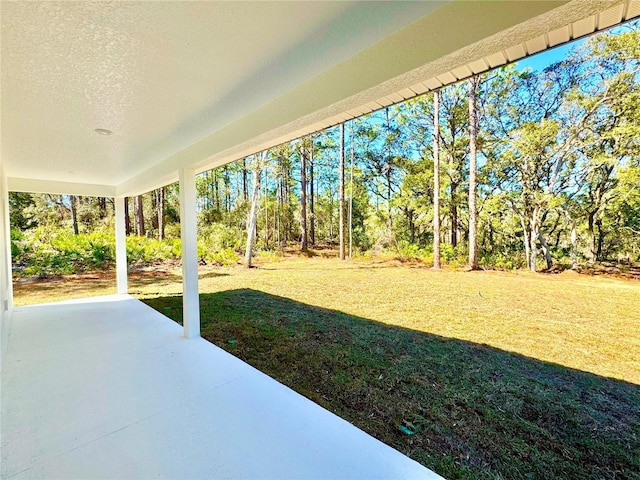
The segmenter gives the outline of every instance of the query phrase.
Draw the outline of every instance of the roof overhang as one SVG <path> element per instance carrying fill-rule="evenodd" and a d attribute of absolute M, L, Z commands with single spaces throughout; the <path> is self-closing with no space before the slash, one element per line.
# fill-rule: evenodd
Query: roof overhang
<path fill-rule="evenodd" d="M 73 181 L 74 173 L 66 170 L 64 153 L 72 157 L 79 152 L 65 150 L 65 137 L 75 146 L 72 127 L 58 129 L 45 127 L 31 135 L 14 120 L 21 105 L 27 105 L 26 111 L 35 112 L 28 98 L 13 100 L 5 111 L 5 96 L 11 96 L 21 75 L 30 79 L 39 68 L 28 59 L 13 55 L 3 36 L 2 59 L 9 58 L 10 70 L 2 69 L 2 157 L 12 190 L 61 192 L 88 195 L 135 195 L 177 180 L 178 169 L 192 168 L 199 172 L 215 167 L 469 76 L 617 24 L 640 14 L 640 1 L 575 1 L 487 2 L 461 1 L 417 4 L 413 3 L 356 3 L 356 7 L 331 10 L 330 4 L 319 3 L 316 12 L 323 20 L 309 23 L 308 27 L 323 31 L 329 39 L 321 43 L 318 30 L 308 38 L 300 39 L 300 31 L 291 29 L 292 41 L 277 47 L 286 52 L 277 57 L 281 65 L 306 69 L 291 83 L 291 69 L 265 66 L 258 72 L 265 77 L 265 91 L 256 96 L 239 88 L 248 85 L 259 88 L 255 78 L 230 78 L 226 87 L 231 92 L 224 101 L 243 103 L 242 108 L 224 108 L 224 102 L 196 109 L 191 117 L 182 118 L 174 131 L 162 132 L 148 139 L 149 150 L 140 166 L 136 156 L 126 157 L 132 148 L 122 134 L 92 140 L 79 146 L 106 160 L 79 181 Z M 124 77 L 118 84 L 121 90 L 105 88 L 115 99 L 147 94 L 134 88 L 136 80 L 132 77 L 130 86 Z M 143 34 L 155 38 L 163 31 L 175 29 L 169 17 L 164 25 L 155 18 L 162 13 L 154 12 L 154 23 Z M 127 12 L 99 12 L 112 29 L 129 21 Z M 47 165 L 46 148 L 59 149 L 60 165 Z M 183 26 L 197 29 L 213 19 L 189 17 Z M 167 101 L 162 95 L 190 99 L 184 92 L 158 91 L 157 102 Z M 367 20 L 370 27 L 387 25 L 383 35 L 373 35 L 361 26 Z M 53 88 L 63 101 L 69 101 L 69 92 L 52 80 Z M 322 46 L 315 54 L 322 58 L 316 63 L 299 55 L 312 55 L 315 40 Z M 197 77 L 199 58 L 182 59 Z M 206 93 L 207 77 L 188 84 Z M 264 28 L 260 18 L 252 17 L 253 25 L 244 25 L 247 30 Z M 55 17 L 64 22 L 67 4 L 61 3 Z M 132 115 L 132 131 L 142 128 L 134 122 L 148 117 Z M 54 101 L 50 106 L 64 115 L 64 104 Z M 71 52 L 71 66 L 83 62 Z M 32 162 L 31 170 L 20 168 L 25 162 Z M 7 130 L 19 138 L 4 138 Z M 51 131 L 62 138 L 51 141 Z M 155 9 L 157 4 L 147 3 L 145 8 Z M 12 149 L 3 147 L 8 139 Z M 21 176 L 22 171 L 37 172 Z M 335 27 L 343 22 L 346 29 Z M 29 148 L 33 141 L 39 148 Z M 251 64 L 247 59 L 238 64 Z M 135 106 L 135 98 L 128 101 Z"/>

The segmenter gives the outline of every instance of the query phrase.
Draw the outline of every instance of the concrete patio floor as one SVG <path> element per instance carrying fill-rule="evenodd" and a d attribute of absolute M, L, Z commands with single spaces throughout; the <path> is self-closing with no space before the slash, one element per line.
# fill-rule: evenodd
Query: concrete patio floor
<path fill-rule="evenodd" d="M 111 296 L 15 309 L 2 375 L 1 408 L 2 478 L 119 478 L 170 478 L 339 479 L 410 478 L 433 479 L 441 477 L 203 339 L 184 340 L 181 326 L 130 296 Z"/>

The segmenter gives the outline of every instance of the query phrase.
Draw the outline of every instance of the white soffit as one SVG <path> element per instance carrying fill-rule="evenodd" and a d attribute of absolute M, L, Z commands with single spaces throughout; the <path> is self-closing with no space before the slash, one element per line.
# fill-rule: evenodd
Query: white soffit
<path fill-rule="evenodd" d="M 529 56 L 615 26 L 640 16 L 640 0 L 629 0 L 612 6 L 610 2 L 606 2 L 602 10 L 568 24 L 526 40 L 454 68 L 449 71 L 424 80 L 411 87 L 416 96 L 429 92 L 469 77 L 475 74 L 479 74 Z M 393 104 L 398 103 L 409 97 L 402 95 L 406 90 L 398 92 L 404 99 L 399 100 L 397 94 L 389 94 L 378 99 L 379 106 L 368 104 L 355 110 L 364 110 L 367 114 Z M 336 117 L 328 122 L 334 125 L 344 121 L 344 113 L 340 119 Z M 346 113 L 349 120 L 360 115 L 350 115 L 351 111 Z"/>

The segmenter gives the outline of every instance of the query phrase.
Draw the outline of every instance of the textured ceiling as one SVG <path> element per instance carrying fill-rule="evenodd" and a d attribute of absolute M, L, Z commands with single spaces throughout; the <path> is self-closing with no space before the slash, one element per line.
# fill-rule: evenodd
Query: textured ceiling
<path fill-rule="evenodd" d="M 116 185 L 280 95 L 398 29 L 437 6 L 429 3 L 401 3 L 275 2 L 1 2 L 2 117 L 1 157 L 8 176 L 82 183 Z M 109 137 L 96 135 L 94 128 L 105 128 L 115 132 Z"/>
<path fill-rule="evenodd" d="M 625 2 L 600 0 L 508 2 L 495 1 L 407 2 L 1 2 L 1 80 L 0 155 L 11 189 L 107 195 L 140 193 L 177 179 L 178 168 L 191 167 L 200 170 L 236 159 L 364 111 L 436 76 L 448 75 L 473 62 Z M 112 129 L 112 136 L 96 135 L 95 128 Z"/>

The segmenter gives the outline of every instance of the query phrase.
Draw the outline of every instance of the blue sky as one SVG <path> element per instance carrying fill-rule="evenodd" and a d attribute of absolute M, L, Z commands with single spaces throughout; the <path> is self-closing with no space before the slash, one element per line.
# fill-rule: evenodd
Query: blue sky
<path fill-rule="evenodd" d="M 569 53 L 571 49 L 578 46 L 587 41 L 588 37 L 585 37 L 580 39 L 540 53 L 517 62 L 516 65 L 519 69 L 530 68 L 534 71 L 540 71 L 551 64 L 564 59 Z M 595 34 L 599 35 L 618 34 L 623 31 L 625 25 L 618 26 Z M 639 21 L 637 20 L 631 22 L 626 25 L 636 25 Z"/>
<path fill-rule="evenodd" d="M 577 41 L 566 44 L 540 53 L 517 62 L 516 63 L 517 69 L 523 69 L 527 67 L 531 68 L 534 71 L 540 71 L 551 64 L 564 59 L 569 54 L 571 49 L 579 45 L 585 41 L 585 38 Z"/>

